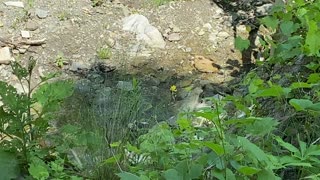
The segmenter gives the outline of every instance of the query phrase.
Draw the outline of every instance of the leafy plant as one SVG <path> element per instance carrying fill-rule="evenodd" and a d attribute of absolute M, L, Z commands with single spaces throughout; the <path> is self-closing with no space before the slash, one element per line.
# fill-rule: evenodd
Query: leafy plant
<path fill-rule="evenodd" d="M 106 47 L 102 47 L 97 50 L 97 55 L 99 59 L 107 59 L 111 58 L 112 53 L 110 49 L 111 48 Z"/>
<path fill-rule="evenodd" d="M 47 143 L 48 139 L 45 138 L 49 129 L 50 129 L 49 123 L 54 117 L 55 111 L 58 110 L 60 104 L 64 99 L 72 94 L 73 90 L 73 83 L 67 80 L 61 81 L 52 81 L 58 74 L 49 74 L 45 77 L 41 77 L 41 81 L 32 87 L 32 74 L 33 70 L 36 65 L 36 61 L 31 57 L 27 68 L 25 68 L 17 62 L 13 62 L 11 66 L 14 74 L 23 88 L 23 92 L 19 93 L 15 88 L 6 82 L 0 81 L 0 96 L 3 104 L 0 107 L 0 132 L 1 136 L 0 145 L 0 155 L 9 154 L 1 162 L 0 166 L 6 166 L 6 160 L 12 161 L 13 163 L 9 168 L 7 173 L 0 173 L 3 175 L 7 175 L 9 180 L 14 175 L 9 172 L 16 172 L 15 177 L 19 175 L 19 170 L 24 175 L 29 174 L 36 179 L 45 179 L 56 176 L 51 171 L 56 171 L 48 166 L 46 162 L 51 158 L 60 158 L 51 154 L 51 149 Z"/>

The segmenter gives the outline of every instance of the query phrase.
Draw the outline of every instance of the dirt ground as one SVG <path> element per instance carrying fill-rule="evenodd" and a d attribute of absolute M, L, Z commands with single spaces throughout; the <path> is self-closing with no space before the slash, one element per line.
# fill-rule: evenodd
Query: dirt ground
<path fill-rule="evenodd" d="M 108 45 L 112 52 L 111 58 L 104 60 L 107 64 L 111 64 L 127 74 L 135 74 L 152 75 L 163 80 L 169 76 L 184 77 L 190 77 L 219 84 L 231 80 L 230 73 L 237 71 L 241 54 L 233 46 L 234 41 L 230 15 L 226 13 L 209 0 L 174 1 L 158 7 L 150 0 L 121 0 L 110 2 L 105 2 L 99 6 L 93 7 L 91 0 L 70 0 L 44 1 L 38 0 L 30 1 L 24 0 L 24 8 L 6 6 L 2 0 L 0 4 L 0 37 L 15 44 L 27 39 L 20 36 L 22 30 L 28 30 L 31 34 L 30 40 L 45 39 L 45 44 L 38 46 L 21 47 L 26 48 L 26 52 L 16 47 L 10 46 L 15 59 L 25 64 L 32 55 L 38 62 L 34 79 L 51 71 L 61 71 L 67 73 L 74 66 L 88 67 L 97 61 L 97 51 L 100 47 Z M 180 35 L 177 40 L 171 41 L 164 37 L 167 46 L 163 49 L 151 48 L 143 45 L 135 39 L 135 34 L 122 30 L 123 19 L 132 14 L 141 14 L 149 20 L 150 24 L 157 28 L 163 35 L 173 30 Z M 211 61 L 220 69 L 216 72 L 207 72 L 195 68 L 195 60 L 198 56 Z M 8 65 L 0 65 L 0 78 L 5 80 L 14 81 Z M 60 58 L 64 65 L 58 67 L 57 62 Z M 39 10 L 43 12 L 45 17 L 39 18 Z"/>

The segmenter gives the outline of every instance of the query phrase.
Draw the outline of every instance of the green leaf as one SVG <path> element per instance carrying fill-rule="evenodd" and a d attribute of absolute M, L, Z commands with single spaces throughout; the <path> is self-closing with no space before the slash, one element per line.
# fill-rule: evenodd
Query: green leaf
<path fill-rule="evenodd" d="M 212 150 L 219 156 L 223 155 L 225 153 L 222 145 L 217 144 L 207 141 L 208 142 L 204 142 L 205 147 L 206 146 Z"/>
<path fill-rule="evenodd" d="M 252 117 L 250 118 L 256 120 L 251 124 L 247 125 L 246 130 L 246 132 L 254 135 L 263 136 L 270 133 L 277 128 L 275 127 L 280 123 L 274 119 L 269 117 L 263 118 L 256 118 Z"/>
<path fill-rule="evenodd" d="M 256 92 L 254 96 L 257 97 L 276 97 L 287 96 L 291 91 L 291 89 L 289 88 L 284 88 L 280 86 L 276 85 L 272 85 L 272 87 L 268 88 L 262 89 Z"/>
<path fill-rule="evenodd" d="M 308 83 L 300 82 L 295 82 L 291 84 L 290 87 L 291 89 L 306 88 L 312 88 L 313 85 Z"/>
<path fill-rule="evenodd" d="M 21 66 L 22 65 L 17 62 L 15 61 L 11 63 L 11 67 L 13 71 L 13 73 L 16 77 L 17 76 L 18 79 L 21 80 L 25 78 L 29 75 L 28 72 L 29 71 L 25 68 Z"/>
<path fill-rule="evenodd" d="M 235 43 L 235 48 L 239 50 L 240 51 L 242 51 L 248 48 L 249 48 L 250 44 L 250 41 L 247 39 L 242 39 L 239 35 L 237 38 L 236 36 Z"/>
<path fill-rule="evenodd" d="M 280 24 L 280 28 L 283 34 L 287 36 L 290 36 L 292 32 L 293 32 L 295 31 L 294 24 L 292 21 L 285 21 L 281 23 Z"/>
<path fill-rule="evenodd" d="M 164 176 L 166 180 L 183 180 L 183 177 L 180 175 L 179 174 L 177 170 L 173 169 L 169 169 L 164 172 Z"/>
<path fill-rule="evenodd" d="M 320 64 L 319 63 L 311 62 L 308 64 L 304 66 L 313 71 L 316 71 L 320 66 Z"/>
<path fill-rule="evenodd" d="M 140 180 L 140 178 L 138 176 L 128 172 L 120 172 L 122 173 L 118 173 L 117 176 L 119 176 L 121 180 Z"/>
<path fill-rule="evenodd" d="M 39 180 L 44 180 L 48 178 L 49 177 L 49 173 L 47 167 L 43 166 L 39 164 L 31 163 L 29 168 L 28 170 L 31 176 L 36 179 Z"/>
<path fill-rule="evenodd" d="M 306 108 L 309 110 L 318 111 L 320 111 L 320 102 L 316 103 Z"/>
<path fill-rule="evenodd" d="M 299 140 L 298 143 L 299 141 L 300 152 L 302 157 L 304 157 L 307 149 L 307 146 L 305 142 Z"/>
<path fill-rule="evenodd" d="M 11 153 L 4 151 L 0 150 L 0 179 L 2 180 L 6 180 L 17 179 L 20 173 L 19 170 L 19 166 L 18 161 L 16 157 L 13 153 Z"/>
<path fill-rule="evenodd" d="M 117 155 L 111 157 L 105 160 L 104 163 L 109 164 L 115 164 L 118 160 L 119 162 L 119 160 L 121 156 L 121 154 L 117 154 Z"/>
<path fill-rule="evenodd" d="M 198 164 L 192 164 L 190 170 L 189 174 L 191 179 L 198 179 L 202 174 L 202 172 L 204 168 L 202 165 Z"/>
<path fill-rule="evenodd" d="M 318 29 L 318 25 L 316 21 L 310 20 L 308 23 L 308 27 L 309 27 L 305 41 L 305 47 L 306 51 L 310 56 L 314 55 L 319 56 L 320 44 L 319 45 L 320 40 L 320 36 L 319 35 L 320 31 Z"/>
<path fill-rule="evenodd" d="M 248 176 L 256 174 L 262 170 L 254 167 L 244 166 L 243 166 L 238 169 L 236 170 L 239 172 L 245 175 L 250 175 Z"/>
<path fill-rule="evenodd" d="M 275 139 L 279 144 L 281 146 L 293 153 L 300 153 L 298 149 L 296 147 L 289 143 L 285 142 L 279 137 L 277 136 Z"/>
<path fill-rule="evenodd" d="M 297 111 L 302 111 L 313 105 L 312 101 L 311 101 L 307 99 L 291 99 L 289 102 L 290 105 L 294 107 Z"/>
<path fill-rule="evenodd" d="M 236 180 L 236 177 L 234 173 L 228 168 L 226 170 L 226 179 L 229 180 Z"/>
<path fill-rule="evenodd" d="M 262 150 L 256 145 L 250 142 L 247 138 L 243 137 L 239 137 L 241 136 L 237 137 L 237 139 L 239 142 L 239 143 L 242 147 L 244 149 L 249 153 L 250 153 L 259 161 L 263 161 L 268 162 L 268 159 L 267 154 L 265 154 L 263 150 Z"/>
<path fill-rule="evenodd" d="M 320 80 L 320 74 L 318 73 L 313 73 L 309 75 L 308 80 L 307 82 L 310 83 L 318 83 Z"/>
<path fill-rule="evenodd" d="M 258 172 L 257 176 L 258 176 L 257 180 L 281 180 L 281 178 L 277 176 L 272 172 L 274 171 L 267 169 L 269 170 L 263 169 L 262 171 Z"/>
<path fill-rule="evenodd" d="M 263 18 L 262 17 L 261 22 L 268 27 L 273 28 L 271 29 L 276 30 L 278 26 L 279 22 L 280 21 L 276 18 L 272 16 L 268 16 Z"/>

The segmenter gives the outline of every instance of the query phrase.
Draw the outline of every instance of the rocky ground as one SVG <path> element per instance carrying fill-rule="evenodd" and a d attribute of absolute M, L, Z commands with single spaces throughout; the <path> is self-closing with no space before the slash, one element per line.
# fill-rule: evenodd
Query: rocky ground
<path fill-rule="evenodd" d="M 0 80 L 8 81 L 19 90 L 23 89 L 12 74 L 9 64 L 12 61 L 19 61 L 26 66 L 31 56 L 38 62 L 34 72 L 33 83 L 39 82 L 40 78 L 50 72 L 61 71 L 65 77 L 80 77 L 87 76 L 87 72 L 94 66 L 103 64 L 103 71 L 111 71 L 115 69 L 122 74 L 138 76 L 150 83 L 153 89 L 162 86 L 159 91 L 168 91 L 171 85 L 176 84 L 178 89 L 191 86 L 196 89 L 193 97 L 188 98 L 198 101 L 199 89 L 209 85 L 209 90 L 214 89 L 213 85 L 219 87 L 227 84 L 239 70 L 241 63 L 241 55 L 234 47 L 234 31 L 232 22 L 234 18 L 231 13 L 222 9 L 211 0 L 172 1 L 160 6 L 156 6 L 153 0 L 124 0 L 104 1 L 96 6 L 91 0 L 74 0 L 40 1 L 36 0 L 14 1 L 1 0 L 0 7 Z M 237 26 L 238 33 L 247 33 L 244 26 Z M 103 58 L 99 55 L 99 51 L 106 54 Z M 187 96 L 182 92 L 181 99 Z M 215 89 L 215 93 L 220 91 Z"/>
<path fill-rule="evenodd" d="M 182 76 L 197 75 L 201 78 L 220 83 L 227 80 L 230 72 L 227 62 L 239 59 L 239 54 L 234 49 L 230 17 L 214 4 L 208 0 L 184 1 L 172 2 L 158 7 L 147 1 L 139 0 L 133 2 L 124 0 L 123 1 L 105 2 L 101 6 L 93 7 L 91 1 L 87 0 L 79 1 L 34 1 L 29 5 L 27 1 L 23 2 L 24 8 L 7 5 L 5 0 L 0 4 L 1 12 L 0 33 L 2 38 L 1 45 L 10 47 L 14 59 L 23 63 L 28 62 L 28 57 L 33 56 L 38 60 L 37 76 L 42 76 L 45 72 L 63 69 L 76 71 L 80 69 L 87 68 L 97 60 L 96 55 L 98 49 L 104 46 L 108 46 L 112 52 L 112 55 L 106 62 L 124 69 L 130 74 L 139 72 L 145 74 L 156 73 L 163 70 L 168 75 Z M 154 28 L 160 32 L 162 37 L 152 36 L 155 34 L 146 34 L 150 38 L 137 40 L 138 33 L 123 29 L 125 25 L 124 19 L 133 14 L 139 14 L 144 16 Z M 5 65 L 1 65 L 1 79 L 7 79 L 11 77 L 9 67 Z M 45 40 L 37 45 L 23 44 L 24 41 Z M 59 69 L 58 64 L 59 56 L 64 64 Z M 162 39 L 163 47 L 156 45 Z M 3 57 L 2 64 L 6 64 Z M 211 66 L 212 62 L 218 66 Z M 19 44 L 17 47 L 12 44 Z"/>

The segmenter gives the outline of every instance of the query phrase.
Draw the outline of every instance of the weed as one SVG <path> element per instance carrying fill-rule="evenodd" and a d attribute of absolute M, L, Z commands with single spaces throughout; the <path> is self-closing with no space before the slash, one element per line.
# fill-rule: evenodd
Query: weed
<path fill-rule="evenodd" d="M 102 47 L 97 50 L 97 55 L 99 59 L 107 59 L 111 58 L 112 54 L 112 53 L 109 47 L 105 46 L 103 47 Z"/>

